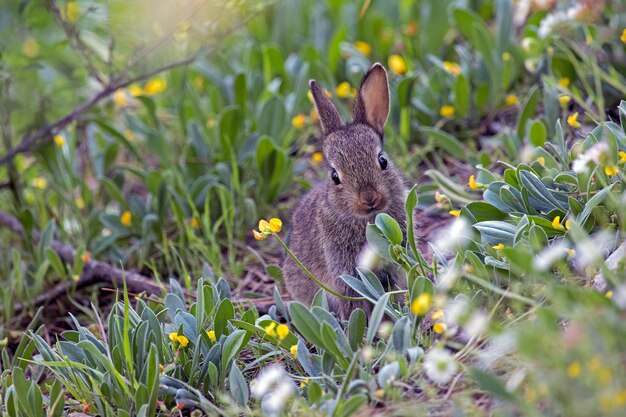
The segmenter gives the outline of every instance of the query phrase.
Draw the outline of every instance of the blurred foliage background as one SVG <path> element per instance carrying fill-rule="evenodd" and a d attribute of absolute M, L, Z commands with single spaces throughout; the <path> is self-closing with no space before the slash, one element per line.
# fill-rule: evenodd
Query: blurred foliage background
<path fill-rule="evenodd" d="M 65 337 L 73 343 L 115 305 L 114 294 L 96 287 L 78 291 L 97 260 L 120 270 L 136 272 L 159 282 L 178 281 L 181 305 L 188 301 L 182 291 L 192 292 L 198 288 L 225 305 L 227 287 L 239 298 L 275 296 L 273 281 L 281 282 L 278 266 L 283 252 L 273 239 L 261 243 L 252 240 L 251 230 L 260 218 L 279 217 L 287 220 L 296 200 L 325 174 L 314 110 L 306 86 L 312 77 L 325 87 L 346 118 L 362 75 L 375 61 L 387 66 L 391 84 L 391 116 L 385 128 L 386 150 L 416 188 L 417 206 L 425 212 L 459 216 L 473 226 L 473 244 L 436 257 L 442 264 L 418 275 L 441 277 L 454 270 L 455 287 L 419 288 L 432 295 L 446 293 L 446 300 L 465 300 L 472 308 L 464 313 L 467 320 L 478 310 L 490 315 L 485 336 L 455 357 L 468 372 L 448 388 L 431 384 L 417 370 L 420 359 L 401 361 L 392 377 L 380 377 L 388 353 L 410 355 L 408 348 L 427 347 L 415 329 L 419 320 L 407 305 L 386 314 L 395 324 L 411 316 L 411 343 L 382 345 L 367 343 L 387 353 L 377 366 L 362 365 L 368 394 L 346 406 L 339 398 L 347 392 L 350 362 L 313 388 L 301 389 L 302 403 L 340 416 L 367 403 L 400 415 L 440 407 L 470 413 L 524 413 L 529 415 L 620 415 L 626 405 L 623 347 L 625 290 L 623 277 L 600 261 L 621 245 L 624 223 L 623 168 L 626 161 L 626 4 L 619 0 L 400 0 L 351 2 L 342 0 L 236 1 L 7 0 L 0 4 L 0 339 L 4 348 L 3 375 L 15 375 L 16 360 L 21 370 L 27 363 L 16 359 L 35 348 L 49 363 L 61 359 L 46 351 L 44 339 L 21 336 L 34 314 L 31 330 L 46 321 L 45 342 L 53 342 L 59 331 L 80 326 L 64 313 L 80 314 L 81 330 Z M 219 377 L 201 388 L 207 393 L 227 390 L 226 376 L 234 399 L 254 368 L 228 372 L 232 358 L 225 361 Z M 495 346 L 519 354 L 493 365 L 469 366 L 469 360 Z M 242 348 L 254 332 L 241 323 L 214 330 Z M 120 386 L 120 397 L 97 407 L 102 416 L 133 406 Z M 205 376 L 195 378 L 180 358 L 181 367 L 169 373 L 190 386 L 198 387 Z M 146 350 L 140 361 L 174 360 L 174 351 Z M 257 364 L 278 354 L 261 343 L 252 348 Z M 226 322 L 234 317 L 211 310 L 199 321 Z M 70 291 L 61 298 L 46 301 L 45 294 L 59 284 Z M 262 329 L 268 324 L 256 311 L 241 320 Z M 149 316 L 140 300 L 135 313 L 117 311 L 125 319 Z M 85 385 L 72 394 L 75 408 L 92 389 Z M 289 370 L 303 380 L 311 370 L 295 362 Z M 41 296 L 54 314 L 34 315 Z M 301 333 L 294 345 L 315 344 L 315 335 Z M 592 259 L 577 258 L 594 246 L 604 251 Z M 289 345 L 275 340 L 275 352 L 289 353 Z M 128 341 L 110 335 L 109 343 L 127 347 Z M 166 333 L 154 345 L 171 349 Z M 45 395 L 61 391 L 61 384 L 44 388 Z M 191 405 L 215 411 L 199 399 Z M 176 314 L 158 319 L 177 324 Z M 58 244 L 69 244 L 75 251 L 60 251 Z M 558 245 L 560 256 L 543 252 Z M 11 379 L 3 379 L 3 389 L 7 392 Z M 600 270 L 606 281 L 593 281 Z M 225 405 L 217 395 L 210 402 Z M 463 391 L 451 402 L 452 391 Z M 425 406 L 409 400 L 428 400 Z M 166 396 L 167 406 L 178 403 Z"/>

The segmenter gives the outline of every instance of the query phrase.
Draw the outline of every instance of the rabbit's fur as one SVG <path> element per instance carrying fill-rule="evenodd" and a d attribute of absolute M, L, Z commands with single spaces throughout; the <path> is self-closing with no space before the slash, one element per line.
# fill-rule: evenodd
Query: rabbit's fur
<path fill-rule="evenodd" d="M 385 69 L 378 63 L 373 65 L 361 81 L 354 107 L 352 123 L 344 124 L 337 109 L 318 84 L 312 79 L 309 84 L 320 120 L 323 136 L 323 151 L 329 170 L 328 178 L 318 184 L 302 200 L 293 214 L 290 248 L 315 277 L 336 292 L 351 296 L 358 295 L 338 276 L 343 275 L 355 276 L 358 259 L 366 244 L 365 230 L 368 223 L 373 223 L 377 214 L 385 212 L 397 220 L 404 232 L 406 228 L 406 215 L 404 207 L 407 191 L 403 178 L 383 151 L 383 128 L 389 113 L 389 87 Z M 319 287 L 288 257 L 283 266 L 283 275 L 287 289 L 292 298 L 310 305 Z M 328 294 L 329 307 L 343 319 L 347 318 L 356 307 L 364 308 L 366 312 L 371 311 L 371 303 L 364 301 L 348 301 Z M 405 288 L 406 284 L 382 271 L 375 271 L 379 277 L 386 276 L 384 287 Z M 339 185 L 333 179 L 333 169 L 338 173 Z M 386 160 L 386 168 L 380 158 L 381 154 Z"/>

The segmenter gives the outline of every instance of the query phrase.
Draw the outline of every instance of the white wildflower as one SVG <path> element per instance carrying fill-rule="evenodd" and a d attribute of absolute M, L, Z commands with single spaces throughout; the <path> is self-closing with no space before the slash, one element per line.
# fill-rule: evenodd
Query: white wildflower
<path fill-rule="evenodd" d="M 465 331 L 472 340 L 481 336 L 485 330 L 489 322 L 488 315 L 484 312 L 480 310 L 474 312 L 464 327 Z"/>
<path fill-rule="evenodd" d="M 558 27 L 568 22 L 569 20 L 567 13 L 563 12 L 555 12 L 546 16 L 541 22 L 540 26 L 538 30 L 538 36 L 541 38 L 545 38 L 547 37 L 558 29 Z"/>
<path fill-rule="evenodd" d="M 613 242 L 612 236 L 607 232 L 600 232 L 589 238 L 576 242 L 576 252 L 577 256 L 576 259 L 577 263 L 584 267 L 590 266 L 591 264 L 600 259 L 604 259 L 607 257 Z"/>
<path fill-rule="evenodd" d="M 381 259 L 378 255 L 376 251 L 371 245 L 367 244 L 363 249 L 359 255 L 357 260 L 357 264 L 359 268 L 363 268 L 371 271 L 372 270 L 376 269 Z"/>
<path fill-rule="evenodd" d="M 536 256 L 533 261 L 534 267 L 537 270 L 542 271 L 546 271 L 550 269 L 556 261 L 566 257 L 567 253 L 565 250 L 565 246 L 561 241 L 548 247 L 538 254 Z"/>
<path fill-rule="evenodd" d="M 453 287 L 456 282 L 461 275 L 461 270 L 455 265 L 457 264 L 453 264 L 437 276 L 438 281 L 437 288 L 442 291 L 445 291 Z"/>
<path fill-rule="evenodd" d="M 273 391 L 268 394 L 263 398 L 261 407 L 264 413 L 270 416 L 276 416 L 280 415 L 288 400 L 295 393 L 295 385 L 288 379 L 283 379 L 276 387 Z"/>
<path fill-rule="evenodd" d="M 610 157 L 610 150 L 608 144 L 604 142 L 600 142 L 593 145 L 585 152 L 579 155 L 572 165 L 572 170 L 577 173 L 582 173 L 587 171 L 591 163 L 598 165 L 604 165 Z"/>
<path fill-rule="evenodd" d="M 450 381 L 457 371 L 458 366 L 454 357 L 447 351 L 436 346 L 427 352 L 424 357 L 424 369 L 429 379 L 438 384 L 444 384 Z"/>
<path fill-rule="evenodd" d="M 283 369 L 279 365 L 274 365 L 267 368 L 260 373 L 258 377 L 251 386 L 251 390 L 252 396 L 256 398 L 260 398 L 266 394 L 270 389 L 273 386 L 285 376 Z"/>
<path fill-rule="evenodd" d="M 471 240 L 471 229 L 467 220 L 462 217 L 457 217 L 451 224 L 439 232 L 434 241 L 434 245 L 444 254 L 448 254 L 465 247 Z"/>

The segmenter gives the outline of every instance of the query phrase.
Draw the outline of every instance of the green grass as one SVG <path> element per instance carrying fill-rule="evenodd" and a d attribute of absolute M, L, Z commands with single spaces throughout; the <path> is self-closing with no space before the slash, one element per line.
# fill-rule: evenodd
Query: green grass
<path fill-rule="evenodd" d="M 0 4 L 0 256 L 0 414 L 9 417 L 85 413 L 103 416 L 165 416 L 182 415 L 271 415 L 312 413 L 339 416 L 378 411 L 387 415 L 623 415 L 626 410 L 625 326 L 626 290 L 623 261 L 606 258 L 623 247 L 625 226 L 626 101 L 626 7 L 620 1 L 590 2 L 584 11 L 565 1 L 546 11 L 533 6 L 520 18 L 520 6 L 508 0 L 363 2 L 302 0 L 278 2 L 135 2 L 83 0 Z M 442 239 L 431 236 L 428 254 L 398 238 L 396 221 L 381 214 L 366 232 L 379 257 L 406 273 L 409 288 L 404 297 L 386 291 L 372 272 L 361 268 L 345 281 L 376 306 L 369 318 L 358 308 L 345 323 L 330 314 L 323 289 L 310 307 L 281 298 L 279 263 L 284 253 L 277 237 L 287 242 L 293 205 L 325 172 L 315 153 L 321 150 L 316 119 L 306 92 L 311 77 L 327 88 L 344 117 L 351 113 L 350 90 L 375 61 L 389 69 L 392 109 L 385 131 L 386 150 L 414 187 L 407 200 L 407 212 L 417 208 L 439 216 L 458 216 Z M 96 259 L 129 274 L 134 271 L 168 285 L 164 294 L 141 295 L 108 276 L 102 286 L 83 286 Z M 283 230 L 259 242 L 251 237 L 259 219 L 283 218 Z M 61 286 L 63 294 L 40 309 L 32 301 Z"/>

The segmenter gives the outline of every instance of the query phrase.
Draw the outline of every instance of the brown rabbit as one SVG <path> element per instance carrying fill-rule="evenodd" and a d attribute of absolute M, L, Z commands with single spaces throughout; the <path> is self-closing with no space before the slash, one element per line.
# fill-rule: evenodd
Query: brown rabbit
<path fill-rule="evenodd" d="M 293 215 L 290 248 L 317 279 L 336 292 L 350 296 L 358 295 L 338 276 L 343 275 L 356 276 L 357 259 L 366 245 L 365 229 L 368 223 L 373 223 L 377 214 L 385 212 L 397 220 L 404 232 L 406 228 L 406 217 L 404 205 L 407 192 L 403 178 L 383 151 L 383 128 L 389 113 L 389 89 L 386 71 L 381 64 L 375 63 L 361 81 L 354 107 L 352 123 L 344 124 L 337 109 L 316 81 L 311 80 L 309 84 L 320 119 L 323 136 L 323 151 L 330 175 L 303 198 Z M 287 258 L 283 267 L 283 275 L 287 289 L 293 299 L 310 304 L 319 287 L 298 266 L 291 258 Z M 371 303 L 364 301 L 348 301 L 329 294 L 329 307 L 343 319 L 347 318 L 356 306 L 371 312 Z M 389 281 L 382 284 L 405 288 L 406 283 L 388 276 Z"/>

